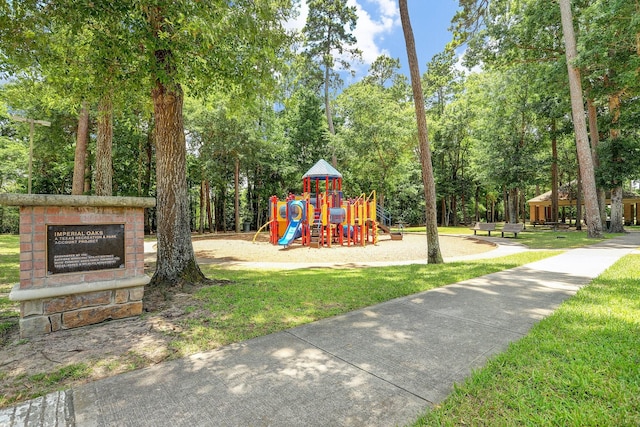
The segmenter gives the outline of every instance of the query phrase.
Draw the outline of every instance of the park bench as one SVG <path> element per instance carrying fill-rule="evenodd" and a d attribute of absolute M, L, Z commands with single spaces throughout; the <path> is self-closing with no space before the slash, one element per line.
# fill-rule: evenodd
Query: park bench
<path fill-rule="evenodd" d="M 523 224 L 521 223 L 506 223 L 501 231 L 501 236 L 504 237 L 504 233 L 506 232 L 514 234 L 514 238 L 517 238 L 517 234 L 522 231 L 523 231 Z"/>
<path fill-rule="evenodd" d="M 495 231 L 496 224 L 494 223 L 486 223 L 476 222 L 475 226 L 471 229 L 474 231 L 474 235 L 476 235 L 478 230 L 479 231 L 484 231 L 488 232 L 488 236 L 491 236 L 491 231 Z"/>

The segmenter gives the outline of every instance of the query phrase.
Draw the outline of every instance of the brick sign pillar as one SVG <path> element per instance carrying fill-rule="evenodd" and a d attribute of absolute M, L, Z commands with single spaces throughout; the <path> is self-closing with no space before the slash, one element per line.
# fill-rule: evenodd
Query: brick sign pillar
<path fill-rule="evenodd" d="M 142 301 L 145 285 L 151 280 L 144 272 L 144 209 L 155 206 L 155 198 L 5 194 L 0 194 L 0 204 L 20 206 L 20 283 L 14 286 L 9 296 L 11 300 L 20 302 L 20 337 L 37 336 L 64 329 L 74 328 L 110 320 L 136 316 L 142 313 Z"/>

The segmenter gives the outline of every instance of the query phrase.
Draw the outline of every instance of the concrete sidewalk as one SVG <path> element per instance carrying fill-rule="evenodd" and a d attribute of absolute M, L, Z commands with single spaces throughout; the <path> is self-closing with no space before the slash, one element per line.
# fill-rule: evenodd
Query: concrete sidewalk
<path fill-rule="evenodd" d="M 73 389 L 54 425 L 73 425 L 82 426 L 384 426 L 409 424 L 428 407 L 444 399 L 451 390 L 454 383 L 462 381 L 475 368 L 481 367 L 489 357 L 504 350 L 509 343 L 525 335 L 533 324 L 551 313 L 556 307 L 621 257 L 636 250 L 640 243 L 640 233 L 630 233 L 624 236 L 521 267 L 454 284 L 223 348 L 87 384 Z M 0 425 L 17 417 L 0 411 Z M 33 419 L 42 419 L 34 408 Z M 47 425 L 30 422 L 16 425 Z"/>

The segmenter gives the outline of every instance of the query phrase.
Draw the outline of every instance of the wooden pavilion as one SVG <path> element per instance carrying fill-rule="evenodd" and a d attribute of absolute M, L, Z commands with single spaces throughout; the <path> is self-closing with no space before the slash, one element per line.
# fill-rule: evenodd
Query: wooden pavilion
<path fill-rule="evenodd" d="M 533 223 L 543 223 L 551 221 L 552 216 L 551 211 L 551 196 L 552 192 L 550 191 L 533 198 L 528 201 L 530 212 L 530 221 Z M 623 202 L 624 210 L 623 212 L 625 225 L 636 225 L 640 224 L 640 195 L 628 190 L 624 190 L 623 195 Z M 558 208 L 569 207 L 576 207 L 576 186 L 574 181 L 572 184 L 560 186 L 558 190 Z M 606 193 L 606 204 L 611 205 L 610 192 Z"/>

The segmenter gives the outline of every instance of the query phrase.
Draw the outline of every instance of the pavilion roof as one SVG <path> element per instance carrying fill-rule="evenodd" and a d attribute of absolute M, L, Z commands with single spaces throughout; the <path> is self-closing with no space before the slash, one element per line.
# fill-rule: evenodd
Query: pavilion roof
<path fill-rule="evenodd" d="M 572 181 L 571 183 L 565 185 L 559 186 L 558 191 L 558 197 L 559 201 L 567 201 L 576 200 L 577 196 L 577 192 L 576 181 Z M 551 201 L 552 191 L 547 191 L 549 192 L 544 193 L 529 200 L 528 201 L 529 204 L 543 203 Z M 640 198 L 640 195 L 626 189 L 623 192 L 623 199 L 636 199 Z M 606 193 L 606 199 L 610 199 L 610 193 L 608 190 Z"/>

